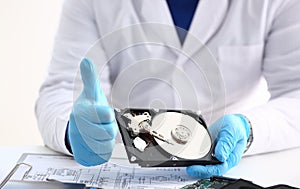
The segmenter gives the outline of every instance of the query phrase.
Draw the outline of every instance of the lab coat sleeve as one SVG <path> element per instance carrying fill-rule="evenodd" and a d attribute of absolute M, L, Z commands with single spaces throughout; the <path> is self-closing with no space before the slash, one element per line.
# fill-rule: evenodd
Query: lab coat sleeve
<path fill-rule="evenodd" d="M 271 97 L 268 103 L 256 108 L 250 110 L 242 113 L 248 117 L 252 124 L 254 140 L 246 155 L 276 151 L 300 146 L 300 36 L 300 1 L 296 0 L 284 1 L 283 5 L 278 9 L 275 16 L 272 21 L 270 32 L 268 34 L 266 39 L 265 52 L 262 69 L 263 74 L 267 81 L 268 87 Z"/>
<path fill-rule="evenodd" d="M 35 111 L 40 131 L 45 145 L 57 151 L 69 154 L 69 152 L 66 148 L 65 143 L 65 136 L 66 128 L 71 110 L 73 105 L 75 88 L 74 81 L 76 76 L 79 72 L 79 65 L 80 61 L 92 44 L 99 38 L 99 34 L 94 16 L 93 8 L 91 0 L 66 0 L 64 4 L 59 27 L 55 38 L 55 42 L 51 61 L 46 79 L 42 85 L 38 99 L 36 103 Z M 106 81 L 102 82 L 102 86 L 110 85 L 107 79 Z"/>

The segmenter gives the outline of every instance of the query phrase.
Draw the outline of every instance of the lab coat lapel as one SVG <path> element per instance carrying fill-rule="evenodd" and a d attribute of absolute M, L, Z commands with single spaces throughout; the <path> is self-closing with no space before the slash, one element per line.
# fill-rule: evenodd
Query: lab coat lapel
<path fill-rule="evenodd" d="M 178 65 L 183 64 L 188 58 L 201 49 L 202 44 L 207 44 L 208 42 L 215 34 L 222 25 L 224 19 L 228 10 L 230 0 L 200 0 L 199 5 L 198 5 L 192 22 L 190 28 L 189 32 L 186 37 L 185 43 L 181 46 L 174 23 L 167 4 L 165 0 L 136 0 L 134 4 L 135 8 L 140 10 L 137 12 L 139 19 L 141 23 L 156 23 L 161 24 L 166 26 L 165 29 L 156 27 L 151 28 L 151 33 L 157 36 L 158 41 L 164 45 L 171 46 L 179 50 L 181 49 L 183 52 L 181 55 L 177 56 L 177 60 L 175 61 Z M 201 41 L 200 45 L 196 42 Z M 148 31 L 150 29 L 147 27 Z M 195 37 L 197 39 L 195 42 Z"/>
<path fill-rule="evenodd" d="M 151 31 L 151 33 L 156 35 L 162 44 L 165 45 L 173 47 L 177 49 L 181 49 L 181 45 L 171 16 L 167 3 L 163 0 L 136 0 L 135 3 L 136 8 L 140 8 L 139 14 L 139 18 L 142 23 L 154 23 L 154 28 L 150 27 Z M 147 29 L 149 29 L 148 26 Z"/>
<path fill-rule="evenodd" d="M 191 56 L 201 49 L 202 45 L 201 44 L 207 44 L 209 41 L 216 33 L 222 25 L 227 13 L 229 5 L 229 0 L 200 0 L 200 1 L 192 21 L 189 32 L 186 37 L 182 50 L 186 55 Z M 185 56 L 181 56 L 178 61 L 182 64 L 184 63 L 184 59 L 188 58 Z M 200 46 L 197 41 L 201 42 Z M 197 40 L 194 39 L 197 38 Z"/>

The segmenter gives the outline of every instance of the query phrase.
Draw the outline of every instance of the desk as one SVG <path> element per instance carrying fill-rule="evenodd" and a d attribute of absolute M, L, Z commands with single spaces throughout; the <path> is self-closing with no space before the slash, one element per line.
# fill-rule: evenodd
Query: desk
<path fill-rule="evenodd" d="M 255 183 L 264 186 L 269 186 L 279 184 L 287 184 L 296 187 L 300 187 L 300 148 L 289 150 L 285 151 L 260 155 L 245 157 L 241 160 L 240 164 L 229 171 L 225 176 L 238 178 L 242 178 L 253 181 Z M 53 151 L 43 146 L 0 146 L 0 180 L 2 180 L 15 164 L 20 157 L 24 153 L 33 153 L 56 154 Z"/>

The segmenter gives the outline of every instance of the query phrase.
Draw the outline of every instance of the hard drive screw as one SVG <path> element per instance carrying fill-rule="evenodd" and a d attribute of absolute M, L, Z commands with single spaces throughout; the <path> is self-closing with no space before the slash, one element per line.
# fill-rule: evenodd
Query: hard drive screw
<path fill-rule="evenodd" d="M 200 116 L 202 112 L 200 111 L 202 110 L 199 110 L 195 112 L 198 116 Z"/>
<path fill-rule="evenodd" d="M 159 109 L 155 108 L 153 108 L 153 111 L 157 113 L 159 112 Z"/>
<path fill-rule="evenodd" d="M 132 156 L 130 160 L 132 162 L 136 161 L 136 157 L 134 156 Z"/>

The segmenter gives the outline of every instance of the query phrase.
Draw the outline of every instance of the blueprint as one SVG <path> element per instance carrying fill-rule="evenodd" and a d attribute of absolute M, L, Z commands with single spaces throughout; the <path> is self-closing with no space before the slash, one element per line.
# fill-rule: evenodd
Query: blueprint
<path fill-rule="evenodd" d="M 85 167 L 80 165 L 69 156 L 57 155 L 35 154 L 23 154 L 19 161 L 29 164 L 33 167 L 31 169 L 26 175 L 24 171 L 25 170 L 16 172 L 12 179 L 16 180 L 39 181 L 56 181 L 78 183 L 83 183 L 89 186 L 104 188 L 120 188 L 125 189 L 129 188 L 133 189 L 148 188 L 166 189 L 173 188 L 179 188 L 185 185 L 193 183 L 197 180 L 188 176 L 185 171 L 185 168 L 174 167 L 158 168 L 142 168 L 138 167 L 121 165 L 116 163 L 117 161 L 110 162 L 99 166 L 91 167 Z"/>

